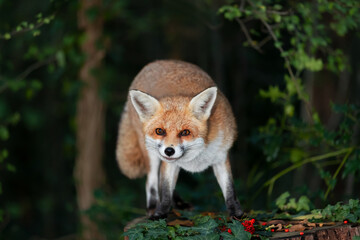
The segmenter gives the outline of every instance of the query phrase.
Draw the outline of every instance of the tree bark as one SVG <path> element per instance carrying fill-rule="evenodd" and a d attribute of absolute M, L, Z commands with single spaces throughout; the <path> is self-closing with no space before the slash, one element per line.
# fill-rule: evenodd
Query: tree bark
<path fill-rule="evenodd" d="M 102 164 L 103 148 L 104 122 L 104 104 L 99 95 L 99 87 L 98 80 L 93 72 L 100 68 L 105 53 L 104 49 L 99 49 L 99 45 L 103 30 L 103 19 L 101 15 L 101 0 L 81 0 L 78 15 L 78 22 L 79 28 L 85 31 L 85 39 L 81 47 L 86 59 L 80 71 L 80 80 L 83 84 L 78 101 L 76 117 L 77 127 L 76 135 L 77 143 L 77 156 L 75 164 L 74 175 L 76 183 L 77 199 L 79 210 L 82 212 L 90 208 L 94 202 L 93 191 L 102 186 L 104 182 L 104 172 Z M 81 213 L 82 239 L 88 240 L 93 239 L 105 239 L 99 232 L 96 225 L 85 215 Z M 89 12 L 94 12 L 90 17 Z"/>

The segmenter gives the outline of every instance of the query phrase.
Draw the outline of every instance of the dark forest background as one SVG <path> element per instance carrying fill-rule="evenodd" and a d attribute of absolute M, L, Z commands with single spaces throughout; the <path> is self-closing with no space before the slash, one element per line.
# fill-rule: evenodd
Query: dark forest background
<path fill-rule="evenodd" d="M 260 0 L 255 1 L 187 0 L 153 0 L 149 1 L 129 0 L 60 0 L 12 1 L 0 0 L 0 239 L 74 239 L 80 236 L 85 239 L 119 239 L 125 223 L 137 216 L 145 214 L 145 179 L 129 180 L 120 173 L 115 158 L 115 148 L 118 124 L 131 81 L 144 65 L 158 59 L 178 59 L 194 63 L 209 73 L 230 101 L 238 123 L 238 138 L 232 149 L 231 158 L 237 194 L 246 211 L 254 209 L 273 210 L 276 197 L 287 191 L 294 197 L 305 195 L 310 199 L 312 207 L 323 208 L 326 204 L 358 197 L 360 164 L 359 141 L 360 67 L 359 3 L 355 1 L 300 1 Z M 189 174 L 181 171 L 177 188 L 184 198 L 193 203 L 198 211 L 212 211 L 225 210 L 221 192 L 211 171 L 200 174 Z"/>

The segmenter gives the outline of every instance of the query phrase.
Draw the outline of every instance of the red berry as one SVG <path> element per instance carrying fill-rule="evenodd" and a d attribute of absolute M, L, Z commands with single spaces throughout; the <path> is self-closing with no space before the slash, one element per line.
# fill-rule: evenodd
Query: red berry
<path fill-rule="evenodd" d="M 289 229 L 285 229 L 285 232 L 289 232 Z"/>
<path fill-rule="evenodd" d="M 349 222 L 346 220 L 344 220 L 344 224 L 347 224 Z"/>
<path fill-rule="evenodd" d="M 228 229 L 228 233 L 232 234 L 232 232 L 230 228 Z"/>
<path fill-rule="evenodd" d="M 304 232 L 300 232 L 300 235 L 304 235 Z"/>
<path fill-rule="evenodd" d="M 262 222 L 262 224 L 264 227 L 267 223 L 266 222 Z"/>
<path fill-rule="evenodd" d="M 275 232 L 275 229 L 271 229 L 271 232 Z"/>

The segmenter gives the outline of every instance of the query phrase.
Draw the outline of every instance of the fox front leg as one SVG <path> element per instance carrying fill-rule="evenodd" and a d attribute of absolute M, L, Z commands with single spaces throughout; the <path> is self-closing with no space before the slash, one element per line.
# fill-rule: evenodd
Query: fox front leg
<path fill-rule="evenodd" d="M 160 186 L 160 200 L 157 205 L 156 209 L 154 213 L 150 218 L 150 219 L 154 220 L 162 218 L 166 218 L 168 213 L 169 213 L 172 203 L 173 191 L 174 191 L 179 172 L 179 167 L 172 163 L 162 162 L 161 168 L 160 171 L 160 183 L 159 188 Z"/>
<path fill-rule="evenodd" d="M 227 158 L 228 159 L 224 162 L 213 165 L 213 170 L 218 182 L 220 186 L 225 200 L 226 206 L 230 216 L 233 217 L 240 218 L 242 217 L 244 213 L 241 208 L 240 204 L 236 196 L 233 181 L 229 159 Z"/>
<path fill-rule="evenodd" d="M 159 202 L 158 183 L 159 173 L 160 161 L 161 160 L 156 157 L 154 157 L 150 156 L 150 169 L 147 175 L 146 186 L 147 209 L 148 214 L 150 215 L 154 213 L 158 200 Z"/>

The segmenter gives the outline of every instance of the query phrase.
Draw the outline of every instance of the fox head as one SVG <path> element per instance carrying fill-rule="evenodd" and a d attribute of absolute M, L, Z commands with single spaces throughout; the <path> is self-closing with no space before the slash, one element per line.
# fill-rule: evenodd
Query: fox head
<path fill-rule="evenodd" d="M 150 154 L 155 154 L 162 160 L 168 162 L 172 162 L 176 161 L 187 162 L 195 158 L 205 148 L 207 140 L 207 121 L 210 115 L 216 99 L 217 91 L 217 87 L 210 87 L 193 97 L 177 96 L 157 99 L 146 93 L 136 90 L 131 90 L 129 94 L 132 103 L 143 125 L 143 129 L 145 136 L 146 146 Z"/>

